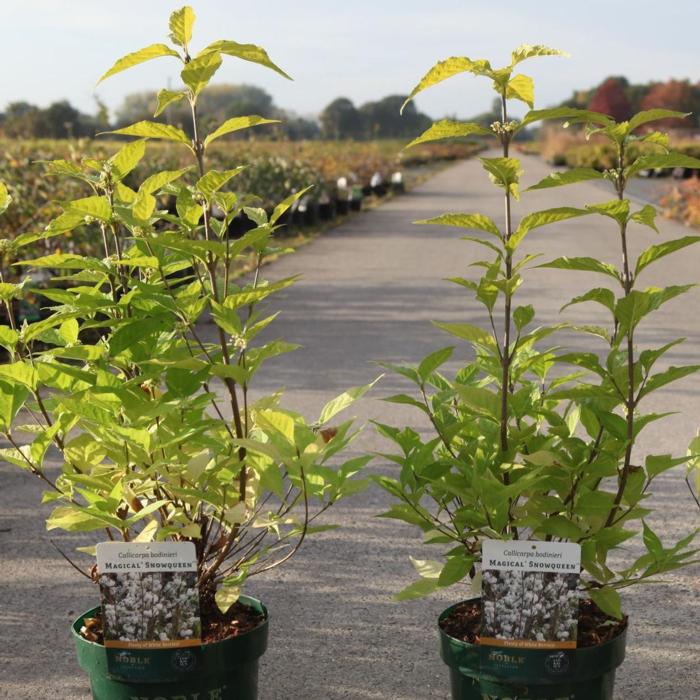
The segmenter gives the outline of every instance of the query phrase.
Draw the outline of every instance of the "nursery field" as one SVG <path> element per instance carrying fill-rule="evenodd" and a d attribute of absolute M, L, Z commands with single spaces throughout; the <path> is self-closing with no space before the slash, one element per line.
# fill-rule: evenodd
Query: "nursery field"
<path fill-rule="evenodd" d="M 237 192 L 255 192 L 261 206 L 268 208 L 293 193 L 312 186 L 305 204 L 316 207 L 324 205 L 324 218 L 333 218 L 364 195 L 383 194 L 390 188 L 392 175 L 401 172 L 404 184 L 408 174 L 424 167 L 471 156 L 483 146 L 470 142 L 439 144 L 425 144 L 404 152 L 405 141 L 389 140 L 359 142 L 349 141 L 277 141 L 239 140 L 219 143 L 209 149 L 207 157 L 210 168 L 226 169 L 245 164 L 245 170 L 230 182 L 226 189 Z M 46 140 L 0 140 L 0 182 L 6 182 L 15 204 L 0 220 L 0 238 L 13 238 L 21 233 L 39 231 L 60 212 L 58 202 L 89 194 L 85 185 L 65 177 L 48 174 L 42 162 L 61 158 L 72 164 L 83 158 L 108 158 L 125 143 L 99 139 L 92 141 Z M 193 165 L 186 149 L 150 142 L 145 158 L 125 183 L 140 182 L 150 173 L 161 170 L 174 170 Z M 37 253 L 51 252 L 58 245 L 66 252 L 80 252 L 91 255 L 100 233 L 89 226 L 61 238 L 40 245 L 51 248 Z"/>
<path fill-rule="evenodd" d="M 658 205 L 665 216 L 682 221 L 690 226 L 700 226 L 700 183 L 696 171 L 684 168 L 657 168 L 640 172 L 640 176 L 629 182 L 629 194 L 641 200 Z M 518 150 L 522 153 L 541 156 L 544 160 L 554 166 L 569 168 L 592 168 L 600 171 L 612 167 L 616 155 L 610 144 L 594 136 L 587 140 L 581 132 L 564 130 L 556 127 L 545 129 L 541 139 L 518 145 Z M 673 150 L 695 158 L 700 157 L 700 141 L 691 139 L 681 134 L 670 139 Z M 654 147 L 646 145 L 643 150 L 654 153 Z"/>
<path fill-rule="evenodd" d="M 268 393 L 284 386 L 290 392 L 286 405 L 312 417 L 327 400 L 349 387 L 368 383 L 380 373 L 373 361 L 416 362 L 431 351 L 451 343 L 429 321 L 484 323 L 483 311 L 468 295 L 442 278 L 473 275 L 470 263 L 482 256 L 475 244 L 461 240 L 462 230 L 412 226 L 411 222 L 449 211 L 484 211 L 500 225 L 503 219 L 502 196 L 491 187 L 479 163 L 474 159 L 450 166 L 407 194 L 357 217 L 269 268 L 273 280 L 302 272 L 302 282 L 282 295 L 282 312 L 275 333 L 305 348 L 273 361 L 255 391 Z M 445 700 L 449 694 L 447 670 L 440 660 L 434 620 L 447 603 L 470 594 L 458 585 L 431 597 L 405 603 L 392 602 L 391 596 L 415 578 L 408 556 L 425 552 L 413 527 L 374 517 L 388 507 L 389 496 L 375 488 L 364 494 L 339 504 L 328 521 L 342 526 L 321 534 L 283 568 L 254 579 L 246 590 L 270 607 L 271 646 L 261 661 L 260 698 L 300 700 Z M 70 620 L 96 602 L 96 591 L 64 562 L 49 543 L 41 518 L 35 517 L 42 484 L 22 471 L 0 464 L 0 548 L 3 624 L 0 628 L 0 697 L 24 700 L 48 697 L 76 700 L 87 697 L 87 684 L 67 637 Z M 696 617 L 700 572 L 696 566 L 665 576 L 667 582 L 624 592 L 624 606 L 631 618 L 626 662 L 619 671 L 616 696 L 620 700 L 673 700 L 700 697 L 700 682 L 692 662 L 700 652 Z M 638 449 L 681 454 L 697 430 L 700 412 L 700 376 L 694 375 L 659 391 L 646 410 L 679 412 L 645 431 Z M 546 249 L 548 257 L 586 254 L 614 264 L 618 259 L 617 241 L 600 217 L 572 221 L 532 232 L 524 245 L 526 252 Z M 671 349 L 662 362 L 665 366 L 696 361 L 700 327 L 685 311 L 700 303 L 700 291 L 694 290 L 687 299 L 668 302 L 661 323 L 642 327 L 638 341 L 659 346 L 682 334 L 688 341 Z M 659 508 L 650 524 L 661 539 L 675 541 L 697 521 L 697 509 L 684 485 L 682 467 L 667 472 L 654 482 L 653 501 Z M 581 293 L 586 280 L 562 270 L 533 269 L 521 291 L 522 303 L 536 303 L 541 323 L 555 323 L 563 301 Z M 385 378 L 355 408 L 359 417 L 426 429 L 427 419 L 410 406 L 381 402 L 381 397 L 407 390 L 404 381 L 394 375 Z M 668 265 L 659 265 L 646 282 L 657 285 L 697 281 L 700 252 L 692 248 Z M 585 183 L 566 190 L 566 203 L 577 206 L 606 199 L 597 186 Z M 528 194 L 514 214 L 561 204 L 561 195 L 546 190 Z M 352 449 L 359 454 L 387 448 L 370 424 Z M 550 168 L 537 158 L 525 156 L 526 187 L 548 174 Z M 654 232 L 637 227 L 632 245 L 635 253 L 660 239 Z M 599 347 L 591 337 L 565 334 L 562 343 L 593 352 Z M 678 222 L 660 222 L 663 239 L 683 236 L 686 231 Z M 599 324 L 603 314 L 589 305 L 579 317 L 587 324 Z M 641 540 L 627 541 L 625 555 L 638 556 L 644 549 Z M 469 355 L 466 343 L 455 352 L 453 369 Z M 66 534 L 56 539 L 68 550 L 80 537 Z M 37 672 L 37 660 L 48 660 L 52 673 Z M 372 469 L 386 473 L 392 468 L 380 458 Z M 213 326 L 204 324 L 202 333 L 214 333 Z"/>

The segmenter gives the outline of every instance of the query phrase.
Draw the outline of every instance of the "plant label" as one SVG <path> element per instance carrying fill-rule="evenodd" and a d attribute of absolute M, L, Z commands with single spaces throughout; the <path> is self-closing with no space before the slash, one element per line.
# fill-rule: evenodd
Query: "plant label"
<path fill-rule="evenodd" d="M 201 626 L 197 580 L 197 563 L 195 545 L 190 542 L 137 543 L 106 542 L 97 545 L 97 568 L 101 595 L 104 645 L 107 649 L 109 670 L 111 675 L 132 680 L 149 678 L 158 665 L 154 651 L 171 649 L 182 655 L 184 647 L 197 647 L 201 645 Z M 190 653 L 195 667 L 197 653 Z"/>
<path fill-rule="evenodd" d="M 510 648 L 533 649 L 572 649 L 576 647 L 579 599 L 578 592 L 581 552 L 580 545 L 572 543 L 533 541 L 508 541 L 486 540 L 482 546 L 482 614 L 481 645 Z"/>

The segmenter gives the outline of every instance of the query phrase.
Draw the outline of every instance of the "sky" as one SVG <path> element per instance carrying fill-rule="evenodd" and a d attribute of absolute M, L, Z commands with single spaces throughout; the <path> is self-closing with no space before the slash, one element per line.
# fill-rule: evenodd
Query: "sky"
<path fill-rule="evenodd" d="M 494 66 L 508 64 L 511 50 L 522 43 L 544 44 L 568 51 L 570 58 L 538 58 L 520 66 L 536 80 L 536 107 L 546 107 L 567 98 L 573 90 L 597 85 L 606 75 L 626 75 L 633 83 L 676 78 L 700 80 L 700 4 L 695 0 L 587 0 L 580 2 L 565 0 L 267 0 L 191 0 L 197 17 L 193 41 L 193 51 L 219 38 L 263 45 L 275 62 L 295 79 L 292 83 L 261 67 L 228 57 L 212 82 L 249 83 L 266 88 L 279 106 L 304 115 L 318 114 L 334 97 L 346 96 L 358 105 L 391 94 L 407 94 L 434 62 L 454 55 L 489 59 Z M 127 93 L 180 85 L 176 60 L 164 57 L 122 73 L 95 87 L 96 80 L 119 57 L 149 44 L 167 41 L 169 13 L 182 5 L 174 0 L 0 0 L 3 27 L 0 51 L 2 69 L 0 111 L 11 101 L 24 100 L 43 106 L 64 98 L 85 112 L 95 113 L 95 94 L 114 111 Z M 450 115 L 469 116 L 488 109 L 493 95 L 488 81 L 464 74 L 422 93 L 416 101 L 418 108 L 435 118 Z"/>

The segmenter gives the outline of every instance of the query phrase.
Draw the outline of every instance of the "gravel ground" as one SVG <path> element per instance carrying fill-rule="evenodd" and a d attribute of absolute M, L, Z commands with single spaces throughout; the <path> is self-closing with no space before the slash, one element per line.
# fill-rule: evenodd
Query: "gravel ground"
<path fill-rule="evenodd" d="M 484 322 L 479 307 L 456 287 L 441 280 L 470 273 L 468 265 L 480 251 L 460 238 L 460 231 L 411 226 L 414 220 L 449 211 L 484 211 L 501 221 L 502 204 L 499 191 L 490 186 L 477 160 L 458 163 L 411 192 L 351 221 L 268 269 L 275 278 L 302 271 L 305 278 L 284 296 L 275 334 L 305 348 L 270 364 L 260 392 L 286 387 L 286 405 L 314 416 L 328 399 L 348 387 L 368 382 L 380 372 L 372 360 L 414 361 L 450 341 L 430 326 L 430 320 Z M 466 594 L 457 587 L 434 598 L 397 605 L 390 596 L 413 579 L 409 555 L 427 557 L 411 527 L 373 517 L 389 503 L 383 492 L 372 490 L 335 508 L 329 519 L 343 528 L 316 536 L 285 568 L 250 582 L 248 593 L 264 599 L 271 612 L 271 642 L 261 665 L 261 700 L 328 700 L 376 698 L 398 700 L 445 699 L 449 692 L 447 671 L 438 656 L 435 620 L 442 607 Z M 50 545 L 41 520 L 48 508 L 39 505 L 41 484 L 2 463 L 0 477 L 0 697 L 22 700 L 89 698 L 87 682 L 76 662 L 67 629 L 73 616 L 95 603 L 96 592 L 63 562 Z M 700 697 L 698 623 L 698 567 L 669 575 L 667 583 L 628 592 L 624 604 L 631 617 L 627 660 L 619 672 L 616 698 L 627 700 L 683 700 Z M 694 376 L 658 393 L 649 410 L 674 410 L 680 413 L 648 429 L 639 449 L 683 453 L 698 424 L 700 378 Z M 617 263 L 617 235 L 602 219 L 590 217 L 531 232 L 527 245 L 550 255 L 588 255 Z M 640 341 L 658 345 L 680 334 L 689 341 L 669 354 L 668 364 L 698 361 L 698 292 L 670 303 L 641 334 Z M 585 275 L 535 269 L 520 292 L 521 303 L 534 302 L 543 322 L 558 320 L 559 306 L 592 282 Z M 672 539 L 698 524 L 698 513 L 685 488 L 680 470 L 660 478 L 653 497 L 660 510 L 651 523 L 662 536 Z M 410 408 L 382 403 L 377 398 L 407 388 L 395 377 L 386 377 L 373 394 L 356 406 L 358 417 L 421 426 L 420 419 Z M 575 187 L 527 194 L 515 214 L 551 206 L 602 201 L 608 198 L 596 185 L 584 184 Z M 695 280 L 700 261 L 700 248 L 673 257 L 660 274 L 647 276 L 649 285 Z M 357 452 L 382 448 L 370 425 L 354 447 Z M 658 239 L 653 232 L 635 226 L 632 244 L 636 251 Z M 547 174 L 546 166 L 535 158 L 523 158 L 531 183 Z M 589 324 L 602 320 L 595 309 L 580 306 L 577 320 Z M 687 234 L 681 225 L 663 222 L 663 239 Z M 584 348 L 589 340 L 562 337 Z M 628 554 L 632 557 L 640 545 L 633 543 Z"/>

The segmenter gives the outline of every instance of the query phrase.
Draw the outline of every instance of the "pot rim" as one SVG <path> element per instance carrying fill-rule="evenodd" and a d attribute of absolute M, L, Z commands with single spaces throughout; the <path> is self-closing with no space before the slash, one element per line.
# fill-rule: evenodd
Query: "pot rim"
<path fill-rule="evenodd" d="M 464 603 L 482 599 L 481 596 L 474 596 L 454 603 L 442 611 L 438 617 L 437 625 L 441 637 L 448 639 L 452 643 L 461 645 L 471 648 L 481 648 L 481 645 L 463 641 L 446 633 L 439 624 L 455 607 Z M 577 653 L 584 653 L 590 650 L 598 650 L 603 649 L 609 645 L 611 646 L 619 642 L 620 638 L 627 634 L 629 626 L 629 617 L 625 613 L 624 618 L 624 625 L 618 634 L 611 639 L 599 644 L 587 646 L 577 646 L 570 651 Z M 523 648 L 519 651 L 525 650 L 531 652 L 539 651 L 549 653 L 554 650 L 551 649 Z"/>
<path fill-rule="evenodd" d="M 234 639 L 243 639 L 250 635 L 261 632 L 269 626 L 270 614 L 264 603 L 258 599 L 242 594 L 239 598 L 240 601 L 246 604 L 254 603 L 258 605 L 265 616 L 264 620 L 257 626 L 241 634 L 212 642 L 204 643 L 200 645 L 202 649 L 212 648 L 219 644 L 229 642 Z M 101 604 L 87 610 L 78 616 L 71 624 L 71 633 L 76 643 L 99 649 L 107 649 L 104 645 L 87 639 L 80 634 L 80 625 L 85 618 L 102 609 Z M 171 651 L 171 649 L 164 649 L 155 648 L 147 650 L 152 652 L 165 651 Z"/>

